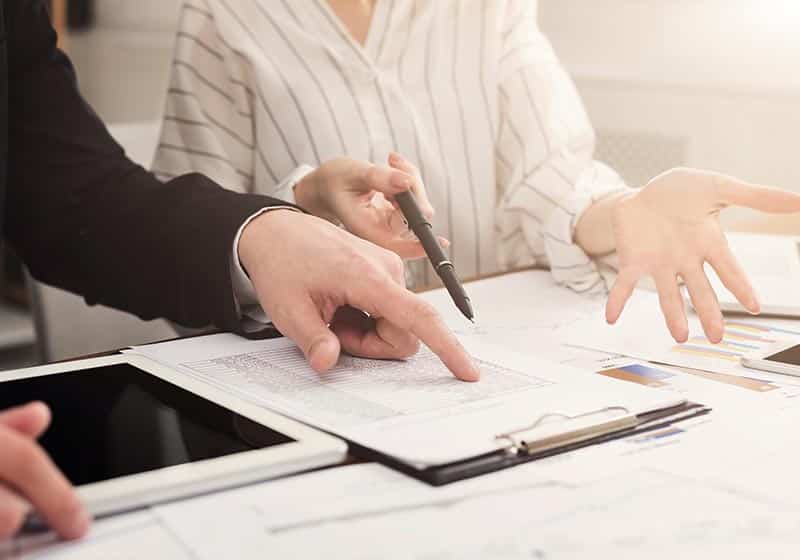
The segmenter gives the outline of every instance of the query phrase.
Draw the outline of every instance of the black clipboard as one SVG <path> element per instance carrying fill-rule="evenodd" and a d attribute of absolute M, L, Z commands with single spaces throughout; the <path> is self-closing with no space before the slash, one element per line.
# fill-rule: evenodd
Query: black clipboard
<path fill-rule="evenodd" d="M 441 486 L 538 460 L 611 441 L 670 427 L 677 423 L 706 415 L 712 412 L 710 408 L 698 403 L 686 402 L 682 404 L 637 415 L 624 414 L 628 409 L 614 406 L 572 417 L 557 413 L 544 414 L 529 426 L 503 434 L 498 434 L 497 439 L 508 439 L 508 446 L 483 454 L 450 463 L 419 469 L 398 459 L 359 444 L 349 441 L 350 449 L 353 455 L 361 459 L 378 462 L 434 486 Z M 524 433 L 538 426 L 546 419 L 559 416 L 571 420 L 597 413 L 620 409 L 624 413 L 618 418 L 600 422 L 578 433 L 567 431 L 551 441 L 525 441 Z"/>

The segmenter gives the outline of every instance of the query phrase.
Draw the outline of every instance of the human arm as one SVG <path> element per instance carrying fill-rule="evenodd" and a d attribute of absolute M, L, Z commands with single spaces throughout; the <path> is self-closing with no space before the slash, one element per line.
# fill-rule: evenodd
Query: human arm
<path fill-rule="evenodd" d="M 233 191 L 266 193 L 291 203 L 296 202 L 307 211 L 344 227 L 355 234 L 397 252 L 406 258 L 424 256 L 422 248 L 403 226 L 401 214 L 385 199 L 374 195 L 380 193 L 389 199 L 399 190 L 413 189 L 423 207 L 432 214 L 420 179 L 382 166 L 343 157 L 324 162 L 316 169 L 297 161 L 290 143 L 276 141 L 273 150 L 265 151 L 264 139 L 257 132 L 269 124 L 255 121 L 256 105 L 268 103 L 259 86 L 251 58 L 235 38 L 224 34 L 224 13 L 217 13 L 218 3 L 187 3 L 182 7 L 160 140 L 153 167 L 156 174 L 164 178 L 198 170 Z M 277 160 L 295 168 L 287 177 L 277 175 L 268 162 Z M 279 108 L 264 106 L 266 115 L 276 115 Z"/>
<path fill-rule="evenodd" d="M 729 250 L 718 217 L 721 210 L 730 205 L 741 205 L 768 212 L 800 212 L 800 195 L 751 184 L 713 172 L 685 169 L 668 170 L 640 189 L 629 190 L 612 179 L 603 165 L 590 162 L 593 143 L 587 141 L 581 150 L 581 138 L 592 139 L 591 128 L 571 83 L 550 49 L 541 44 L 542 38 L 535 30 L 535 8 L 529 3 L 518 2 L 521 12 L 510 19 L 518 25 L 520 35 L 505 62 L 520 60 L 522 71 L 517 71 L 517 93 L 510 89 L 500 100 L 509 99 L 508 128 L 518 145 L 534 145 L 529 134 L 514 131 L 525 123 L 525 113 L 512 101 L 529 99 L 532 110 L 528 119 L 539 126 L 546 152 L 555 156 L 537 162 L 536 172 L 503 199 L 511 203 L 500 207 L 524 216 L 505 224 L 520 228 L 528 239 L 543 230 L 544 244 L 556 280 L 593 269 L 593 258 L 616 251 L 621 269 L 609 296 L 606 314 L 608 322 L 615 323 L 639 279 L 645 276 L 654 278 L 666 324 L 676 341 L 685 341 L 689 333 L 679 281 L 684 282 L 708 338 L 715 343 L 722 339 L 724 327 L 718 302 L 702 267 L 708 261 L 726 286 L 750 312 L 758 312 L 758 301 L 743 271 Z M 574 183 L 573 197 L 559 197 L 569 189 L 548 189 L 548 185 L 560 182 L 564 186 Z M 498 173 L 504 170 L 501 127 Z M 549 220 L 536 210 L 537 201 L 545 211 L 555 208 Z M 513 26 L 506 36 L 511 40 L 517 32 Z M 557 256 L 575 259 L 557 262 Z M 585 273 L 586 282 L 591 282 L 591 274 Z"/>
<path fill-rule="evenodd" d="M 252 280 L 262 305 L 280 331 L 297 343 L 314 369 L 323 373 L 335 364 L 341 350 L 360 356 L 376 358 L 405 358 L 415 353 L 420 340 L 436 353 L 455 376 L 466 381 L 476 381 L 481 374 L 432 306 L 405 288 L 403 262 L 397 254 L 355 236 L 319 218 L 294 212 L 280 210 L 268 213 L 254 220 L 244 231 L 239 250 L 240 259 Z M 265 238 L 274 239 L 269 245 L 260 241 Z"/>
<path fill-rule="evenodd" d="M 509 268 L 533 265 L 549 265 L 555 280 L 577 291 L 604 291 L 605 285 L 592 258 L 604 252 L 589 252 L 577 237 L 576 226 L 595 204 L 601 207 L 629 190 L 620 177 L 605 165 L 594 160 L 595 134 L 575 87 L 546 38 L 538 29 L 535 3 L 520 0 L 508 3 L 497 34 L 501 43 L 499 51 L 498 125 L 495 156 L 498 194 L 497 217 L 499 258 L 503 266 Z"/>
<path fill-rule="evenodd" d="M 238 329 L 239 319 L 232 292 L 229 266 L 233 237 L 246 218 L 263 207 L 281 203 L 273 199 L 229 193 L 206 178 L 195 174 L 178 177 L 164 184 L 126 158 L 122 149 L 111 139 L 102 123 L 80 97 L 69 60 L 57 49 L 43 1 L 7 1 L 10 105 L 10 144 L 5 233 L 38 279 L 84 295 L 89 303 L 102 303 L 132 312 L 146 319 L 163 316 L 190 327 L 212 324 L 231 330 Z"/>

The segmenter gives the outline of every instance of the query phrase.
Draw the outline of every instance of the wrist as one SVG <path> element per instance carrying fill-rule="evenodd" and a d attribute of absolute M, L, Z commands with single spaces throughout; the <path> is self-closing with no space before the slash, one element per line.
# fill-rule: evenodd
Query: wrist
<path fill-rule="evenodd" d="M 290 208 L 277 208 L 267 210 L 250 221 L 241 232 L 237 248 L 237 256 L 242 267 L 247 275 L 252 277 L 259 264 L 264 262 L 264 250 L 288 229 L 292 221 L 304 215 L 300 212 Z"/>
<path fill-rule="evenodd" d="M 624 214 L 631 198 L 636 195 L 636 191 L 625 190 L 620 192 L 615 192 L 597 200 L 586 209 L 576 224 L 574 236 L 575 242 L 591 257 L 607 255 L 616 249 L 616 240 L 615 231 L 620 214 Z"/>
<path fill-rule="evenodd" d="M 319 175 L 320 171 L 318 169 L 309 173 L 294 186 L 294 195 L 296 203 L 302 208 L 311 214 L 322 217 L 327 213 L 324 196 L 320 187 L 321 182 Z"/>

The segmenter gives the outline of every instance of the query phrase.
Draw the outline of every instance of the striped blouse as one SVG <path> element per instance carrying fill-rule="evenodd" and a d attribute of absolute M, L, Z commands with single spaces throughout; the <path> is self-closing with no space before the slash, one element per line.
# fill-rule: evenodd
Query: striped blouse
<path fill-rule="evenodd" d="M 377 0 L 365 45 L 354 40 L 325 0 L 187 0 L 182 7 L 164 120 L 153 171 L 165 178 L 196 170 L 233 190 L 267 194 L 291 200 L 292 173 L 343 155 L 385 165 L 389 151 L 399 151 L 418 166 L 435 209 L 437 233 L 451 240 L 450 256 L 463 278 L 534 264 L 549 266 L 556 280 L 582 292 L 605 288 L 596 265 L 573 240 L 576 221 L 593 201 L 627 187 L 611 169 L 593 160 L 595 136 L 575 87 L 537 26 L 534 0 Z M 415 263 L 413 283 L 427 283 L 433 276 L 426 266 Z"/>

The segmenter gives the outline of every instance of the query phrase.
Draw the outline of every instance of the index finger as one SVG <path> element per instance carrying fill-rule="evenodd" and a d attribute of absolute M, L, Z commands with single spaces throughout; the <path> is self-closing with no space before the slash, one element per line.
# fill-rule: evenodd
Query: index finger
<path fill-rule="evenodd" d="M 368 308 L 373 309 L 375 315 L 382 317 L 401 329 L 412 333 L 435 353 L 456 377 L 464 381 L 477 381 L 480 377 L 480 373 L 469 355 L 453 333 L 445 324 L 434 307 L 399 285 L 393 284 L 385 287 Z"/>
<path fill-rule="evenodd" d="M 606 321 L 610 324 L 615 324 L 623 311 L 626 304 L 632 295 L 637 284 L 643 273 L 639 269 L 631 267 L 624 267 L 619 273 L 609 293 L 606 306 Z"/>
<path fill-rule="evenodd" d="M 0 447 L 4 450 L 0 457 L 0 479 L 18 490 L 25 498 L 29 500 L 50 526 L 63 537 L 69 539 L 79 538 L 87 532 L 89 525 L 89 518 L 75 491 L 64 476 L 56 467 L 40 447 L 31 439 L 9 429 L 0 429 Z"/>
<path fill-rule="evenodd" d="M 718 174 L 714 177 L 718 196 L 725 205 L 734 205 L 746 207 L 756 210 L 771 213 L 789 213 L 800 212 L 800 194 L 783 189 L 750 183 L 725 175 Z"/>

